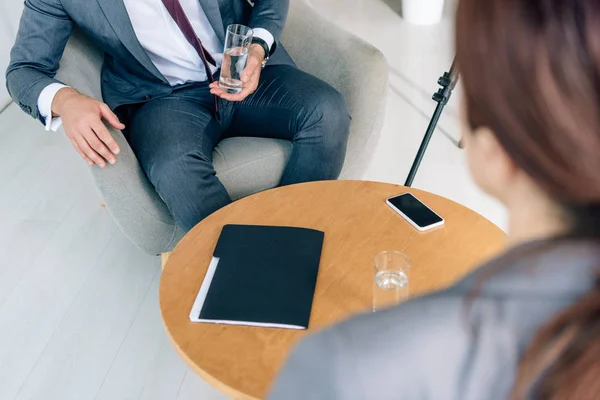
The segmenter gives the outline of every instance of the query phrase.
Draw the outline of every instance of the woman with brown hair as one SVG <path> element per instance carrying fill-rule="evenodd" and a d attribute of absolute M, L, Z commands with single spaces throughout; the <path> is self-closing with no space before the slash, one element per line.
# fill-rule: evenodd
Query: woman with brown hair
<path fill-rule="evenodd" d="M 459 0 L 456 26 L 457 56 L 465 94 L 467 130 L 464 135 L 471 172 L 479 186 L 505 204 L 509 212 L 509 252 L 483 266 L 451 288 L 380 313 L 361 316 L 305 340 L 294 353 L 273 390 L 272 399 L 379 399 L 600 399 L 600 0 Z"/>

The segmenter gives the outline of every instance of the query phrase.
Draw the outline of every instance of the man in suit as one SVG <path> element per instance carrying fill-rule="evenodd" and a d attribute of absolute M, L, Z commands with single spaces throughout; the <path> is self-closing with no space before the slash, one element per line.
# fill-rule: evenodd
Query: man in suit
<path fill-rule="evenodd" d="M 25 0 L 25 8 L 7 72 L 7 86 L 11 95 L 25 112 L 41 120 L 48 130 L 56 130 L 61 124 L 75 149 L 85 161 L 103 168 L 118 161 L 119 147 L 107 130 L 103 121 L 123 131 L 147 176 L 182 228 L 188 230 L 214 211 L 228 204 L 231 199 L 216 175 L 212 163 L 212 152 L 217 143 L 225 137 L 246 135 L 292 140 L 293 150 L 280 183 L 286 185 L 309 181 L 337 179 L 343 164 L 349 130 L 349 116 L 345 100 L 331 86 L 297 69 L 283 47 L 278 42 L 285 23 L 290 0 L 255 0 L 254 4 L 241 0 Z M 88 34 L 105 53 L 102 75 L 102 91 L 105 104 L 83 95 L 54 79 L 61 56 L 75 24 Z M 231 94 L 217 87 L 226 29 L 233 22 L 253 27 L 254 35 L 247 66 L 242 76 L 243 88 L 239 94 Z"/>

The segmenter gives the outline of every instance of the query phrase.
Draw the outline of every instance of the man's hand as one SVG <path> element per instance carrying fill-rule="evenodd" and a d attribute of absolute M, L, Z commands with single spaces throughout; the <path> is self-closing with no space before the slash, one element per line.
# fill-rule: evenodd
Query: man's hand
<path fill-rule="evenodd" d="M 116 163 L 115 155 L 120 153 L 119 146 L 110 134 L 102 121 L 103 119 L 116 129 L 123 130 L 124 126 L 106 104 L 81 94 L 70 88 L 63 88 L 57 92 L 52 104 L 53 116 L 61 116 L 63 123 L 64 129 L 73 146 L 82 158 L 91 166 L 95 163 L 103 169 L 106 165 L 106 161 L 112 164 Z"/>
<path fill-rule="evenodd" d="M 211 93 L 224 99 L 230 101 L 242 101 L 250 95 L 255 92 L 258 87 L 260 77 L 262 69 L 262 64 L 266 55 L 263 47 L 256 44 L 251 45 L 251 46 L 246 67 L 242 73 L 241 78 L 243 83 L 242 92 L 235 94 L 230 94 L 225 90 L 219 87 L 219 82 L 214 82 L 210 85 Z"/>

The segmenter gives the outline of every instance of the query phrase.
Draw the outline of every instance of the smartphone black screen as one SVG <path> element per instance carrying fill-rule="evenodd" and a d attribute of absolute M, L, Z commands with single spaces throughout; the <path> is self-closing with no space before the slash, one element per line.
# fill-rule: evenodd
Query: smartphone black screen
<path fill-rule="evenodd" d="M 403 195 L 389 199 L 390 203 L 399 210 L 420 227 L 424 228 L 437 223 L 442 222 L 442 218 L 440 217 L 428 208 L 416 198 L 412 195 L 407 193 Z"/>

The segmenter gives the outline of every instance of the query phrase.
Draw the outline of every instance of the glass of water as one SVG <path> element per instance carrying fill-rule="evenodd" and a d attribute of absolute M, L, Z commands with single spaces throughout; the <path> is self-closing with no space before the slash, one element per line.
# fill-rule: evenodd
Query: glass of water
<path fill-rule="evenodd" d="M 219 87 L 231 94 L 239 93 L 242 89 L 241 75 L 246 66 L 253 35 L 252 29 L 246 26 L 237 24 L 233 24 L 228 26 L 226 34 L 224 52 L 219 83 Z"/>
<path fill-rule="evenodd" d="M 410 261 L 406 255 L 397 251 L 385 251 L 378 254 L 375 258 L 373 292 L 373 313 L 398 304 L 403 301 L 408 299 L 409 295 L 409 283 Z"/>

